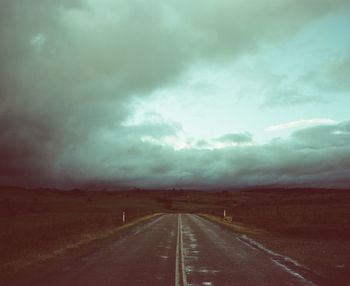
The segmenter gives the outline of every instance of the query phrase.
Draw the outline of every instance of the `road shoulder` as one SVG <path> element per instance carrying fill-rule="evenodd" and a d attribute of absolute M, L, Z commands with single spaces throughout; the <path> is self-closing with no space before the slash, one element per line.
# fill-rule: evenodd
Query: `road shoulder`
<path fill-rule="evenodd" d="M 249 239 L 256 247 L 264 248 L 267 250 L 292 260 L 299 265 L 303 267 L 306 271 L 310 271 L 312 276 L 317 280 L 320 285 L 350 285 L 350 273 L 348 268 L 350 259 L 350 241 L 331 239 L 312 239 L 293 237 L 289 237 L 280 235 L 239 223 L 226 221 L 222 218 L 215 216 L 204 214 L 198 214 L 202 217 L 219 224 L 231 230 L 243 238 L 249 243 Z"/>

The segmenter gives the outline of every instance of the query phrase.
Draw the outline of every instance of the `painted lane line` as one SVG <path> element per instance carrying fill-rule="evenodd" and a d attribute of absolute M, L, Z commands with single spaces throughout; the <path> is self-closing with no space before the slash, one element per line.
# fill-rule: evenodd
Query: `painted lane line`
<path fill-rule="evenodd" d="M 182 226 L 182 219 L 181 214 L 178 215 L 177 226 L 177 234 L 176 251 L 175 272 L 175 286 L 187 286 L 187 279 L 186 275 L 184 262 L 183 247 Z"/>
<path fill-rule="evenodd" d="M 179 217 L 178 215 L 177 224 L 177 236 L 176 249 L 176 253 L 175 270 L 175 286 L 180 286 L 179 279 L 180 274 L 179 271 Z"/>
<path fill-rule="evenodd" d="M 305 282 L 307 281 L 304 277 L 299 274 L 300 273 L 295 272 L 283 264 L 276 260 L 271 258 L 272 261 L 277 265 L 283 269 L 290 274 Z"/>
<path fill-rule="evenodd" d="M 252 239 L 246 235 L 236 235 L 236 240 L 242 243 L 251 249 L 260 251 L 268 255 L 271 261 L 276 265 L 288 273 L 310 286 L 316 286 L 315 282 L 312 281 L 306 278 L 307 274 L 314 276 L 316 275 L 316 279 L 318 274 L 312 271 L 307 267 L 301 264 L 297 261 L 287 256 L 284 256 L 273 251 L 267 248 L 262 244 Z M 208 224 L 209 223 L 214 224 L 211 222 L 206 220 L 203 218 L 198 216 L 199 221 L 204 221 Z"/>
<path fill-rule="evenodd" d="M 292 275 L 300 280 L 304 281 L 308 285 L 316 285 L 315 283 L 310 280 L 306 279 L 303 275 L 306 273 L 304 272 L 309 273 L 311 272 L 311 274 L 315 275 L 310 269 L 302 265 L 298 262 L 287 256 L 284 256 L 273 251 L 267 248 L 262 244 L 252 239 L 245 235 L 241 235 L 238 239 L 240 241 L 246 243 L 244 244 L 249 244 L 257 249 L 271 256 L 270 259 L 278 266 L 288 273 Z M 300 272 L 305 273 L 303 274 L 300 273 Z M 294 268 L 295 270 L 292 269 Z"/>
<path fill-rule="evenodd" d="M 179 223 L 180 240 L 180 257 L 181 261 L 182 275 L 182 281 L 184 286 L 187 286 L 187 279 L 186 275 L 184 262 L 183 247 L 182 227 L 182 220 L 181 213 L 179 217 L 180 225 Z"/>

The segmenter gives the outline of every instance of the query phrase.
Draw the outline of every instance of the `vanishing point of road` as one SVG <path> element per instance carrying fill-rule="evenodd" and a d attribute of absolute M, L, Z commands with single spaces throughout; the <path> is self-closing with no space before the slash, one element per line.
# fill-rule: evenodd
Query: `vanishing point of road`
<path fill-rule="evenodd" d="M 16 282 L 21 286 L 122 286 L 126 285 L 131 286 L 156 286 L 160 285 L 165 286 L 206 285 L 251 286 L 316 285 L 278 261 L 267 252 L 263 252 L 241 239 L 240 235 L 235 233 L 231 230 L 197 215 L 189 214 L 162 214 L 144 223 L 131 227 L 122 234 L 102 241 L 97 247 L 80 250 L 79 254 L 72 255 L 68 254 L 49 266 L 42 266 L 34 275 L 23 278 L 22 282 Z"/>

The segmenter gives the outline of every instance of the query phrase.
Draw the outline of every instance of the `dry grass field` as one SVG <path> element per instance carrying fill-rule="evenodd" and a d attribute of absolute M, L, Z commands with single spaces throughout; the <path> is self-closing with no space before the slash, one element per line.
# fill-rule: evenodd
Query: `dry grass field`
<path fill-rule="evenodd" d="M 240 225 L 243 233 L 248 229 L 261 229 L 261 232 L 250 231 L 249 235 L 274 250 L 297 259 L 305 265 L 327 276 L 339 277 L 339 279 L 349 279 L 350 241 L 350 192 L 345 190 L 281 189 L 261 189 L 255 190 L 214 192 L 174 190 L 90 191 L 75 190 L 67 191 L 40 189 L 32 190 L 1 187 L 0 192 L 0 273 L 13 273 L 29 265 L 63 253 L 66 250 L 105 236 L 122 225 L 122 211 L 126 212 L 127 223 L 153 213 L 165 212 L 202 213 L 222 217 L 224 209 L 233 219 L 232 224 Z"/>
<path fill-rule="evenodd" d="M 228 213 L 234 217 L 234 220 L 259 227 L 270 231 L 290 236 L 321 239 L 332 238 L 337 238 L 350 239 L 350 224 L 348 223 L 350 218 L 350 192 L 346 190 L 289 189 L 285 190 L 276 190 L 256 190 L 246 191 L 231 195 L 227 195 L 227 199 L 222 201 L 221 204 L 226 205 Z"/>
<path fill-rule="evenodd" d="M 162 209 L 161 204 L 146 196 L 139 195 L 136 200 L 132 194 L 125 192 L 89 192 L 77 191 L 30 190 L 11 188 L 1 188 L 0 193 L 0 272 L 14 271 L 36 261 L 40 261 L 62 252 L 67 246 L 71 247 L 104 235 L 122 224 L 122 212 L 125 211 L 127 222 Z"/>

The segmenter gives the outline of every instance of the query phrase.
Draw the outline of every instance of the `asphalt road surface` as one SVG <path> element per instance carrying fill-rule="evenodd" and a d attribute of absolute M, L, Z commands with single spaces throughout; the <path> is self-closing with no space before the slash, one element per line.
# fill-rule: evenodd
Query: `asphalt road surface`
<path fill-rule="evenodd" d="M 230 230 L 196 215 L 186 214 L 165 214 L 129 229 L 122 234 L 104 241 L 97 247 L 80 250 L 78 255 L 68 254 L 49 266 L 40 266 L 39 270 L 32 271 L 30 276 L 19 277 L 15 284 L 19 286 L 112 286 L 160 285 L 164 286 L 171 285 L 179 286 L 190 285 L 206 285 L 253 286 L 315 285 L 306 277 L 277 259 L 275 255 L 258 249 Z"/>

